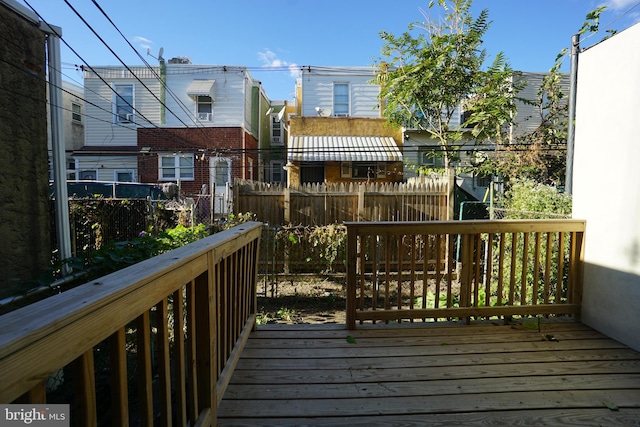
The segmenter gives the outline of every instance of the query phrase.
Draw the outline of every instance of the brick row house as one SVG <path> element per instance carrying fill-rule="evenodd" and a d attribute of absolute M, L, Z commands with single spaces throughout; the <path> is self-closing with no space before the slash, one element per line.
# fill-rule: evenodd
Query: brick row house
<path fill-rule="evenodd" d="M 74 153 L 77 179 L 91 179 L 105 181 L 160 183 L 176 183 L 183 194 L 210 194 L 213 189 L 217 195 L 229 196 L 228 186 L 236 178 L 261 180 L 265 174 L 260 148 L 271 145 L 270 102 L 260 82 L 253 79 L 246 67 L 194 65 L 185 56 L 164 61 L 153 67 L 86 67 L 84 74 L 86 107 L 85 145 Z"/>

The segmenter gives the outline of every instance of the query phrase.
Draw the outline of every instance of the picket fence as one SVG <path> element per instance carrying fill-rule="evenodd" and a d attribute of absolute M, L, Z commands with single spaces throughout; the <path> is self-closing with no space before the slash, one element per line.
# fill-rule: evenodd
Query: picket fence
<path fill-rule="evenodd" d="M 236 180 L 234 184 L 234 214 L 251 212 L 257 220 L 274 226 L 291 224 L 310 226 L 316 226 L 353 221 L 431 221 L 451 219 L 449 213 L 452 202 L 447 179 L 435 178 L 415 183 L 341 183 L 337 184 L 313 183 L 288 188 L 281 185 L 254 181 Z"/>

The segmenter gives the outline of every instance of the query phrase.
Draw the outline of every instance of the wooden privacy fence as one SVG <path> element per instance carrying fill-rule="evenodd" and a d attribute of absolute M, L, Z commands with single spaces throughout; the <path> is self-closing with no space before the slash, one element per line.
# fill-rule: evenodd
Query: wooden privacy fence
<path fill-rule="evenodd" d="M 74 426 L 167 425 L 215 425 L 217 408 L 248 335 L 255 324 L 257 265 L 261 223 L 244 224 L 132 266 L 0 317 L 0 379 L 0 403 L 69 403 Z"/>
<path fill-rule="evenodd" d="M 286 188 L 279 185 L 252 181 L 236 180 L 234 184 L 234 210 L 236 214 L 250 212 L 256 215 L 257 220 L 274 225 L 283 225 L 292 224 L 309 226 L 324 225 L 349 221 L 423 221 L 446 220 L 450 201 L 447 181 L 442 179 L 434 179 L 414 184 L 392 183 L 306 184 L 298 187 Z"/>
<path fill-rule="evenodd" d="M 470 221 L 415 223 L 347 223 L 347 328 L 352 329 L 363 322 L 428 320 L 519 315 L 580 315 L 582 288 L 583 248 L 585 222 L 580 220 L 504 220 L 500 221 Z"/>

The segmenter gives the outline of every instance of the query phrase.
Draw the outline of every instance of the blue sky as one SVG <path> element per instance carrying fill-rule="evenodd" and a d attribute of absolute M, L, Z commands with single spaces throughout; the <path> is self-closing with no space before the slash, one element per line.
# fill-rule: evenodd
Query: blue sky
<path fill-rule="evenodd" d="M 187 55 L 195 64 L 248 66 L 255 79 L 260 79 L 270 99 L 291 99 L 293 94 L 295 70 L 306 65 L 341 66 L 370 66 L 380 54 L 381 42 L 379 32 L 384 30 L 398 35 L 407 30 L 408 23 L 422 19 L 421 8 L 428 11 L 428 0 L 324 0 L 320 2 L 309 0 L 282 0 L 275 2 L 251 0 L 183 0 L 95 0 L 126 38 L 149 63 L 157 65 L 157 60 L 147 54 L 147 47 L 155 57 L 162 46 L 165 59 Z M 561 48 L 569 47 L 571 36 L 579 30 L 587 13 L 603 3 L 608 9 L 601 17 L 601 33 L 584 41 L 583 46 L 588 46 L 602 39 L 605 29 L 623 30 L 640 21 L 640 0 L 474 0 L 472 9 L 475 17 L 483 9 L 488 9 L 492 24 L 483 42 L 491 60 L 497 52 L 503 51 L 513 69 L 524 71 L 548 71 Z M 82 74 L 73 65 L 122 65 L 119 61 L 102 43 L 63 0 L 17 0 L 34 8 L 47 23 L 62 27 L 63 39 L 80 55 L 81 59 L 62 43 L 63 79 L 82 84 Z M 141 65 L 142 61 L 91 0 L 67 0 L 127 65 Z M 261 67 L 272 67 L 268 72 Z"/>

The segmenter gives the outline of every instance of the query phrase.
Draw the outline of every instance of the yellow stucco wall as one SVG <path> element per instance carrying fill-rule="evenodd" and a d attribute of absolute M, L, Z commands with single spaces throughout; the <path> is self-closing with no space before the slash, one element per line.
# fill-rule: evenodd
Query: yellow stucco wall
<path fill-rule="evenodd" d="M 290 135 L 299 135 L 310 136 L 314 135 L 331 136 L 372 136 L 393 137 L 399 147 L 402 145 L 402 129 L 388 123 L 386 119 L 378 118 L 358 118 L 310 117 L 291 116 L 289 123 Z"/>
<path fill-rule="evenodd" d="M 401 128 L 391 125 L 383 118 L 357 118 L 311 117 L 289 116 L 289 135 L 304 136 L 367 136 L 392 137 L 398 146 L 402 148 L 403 137 Z M 325 180 L 331 183 L 364 181 L 350 178 L 341 178 L 340 162 L 328 162 L 325 166 Z M 391 182 L 402 181 L 403 162 L 396 162 L 386 164 L 387 178 L 376 178 L 375 182 Z M 300 185 L 300 170 L 298 165 L 294 164 L 288 169 L 289 185 Z"/>

